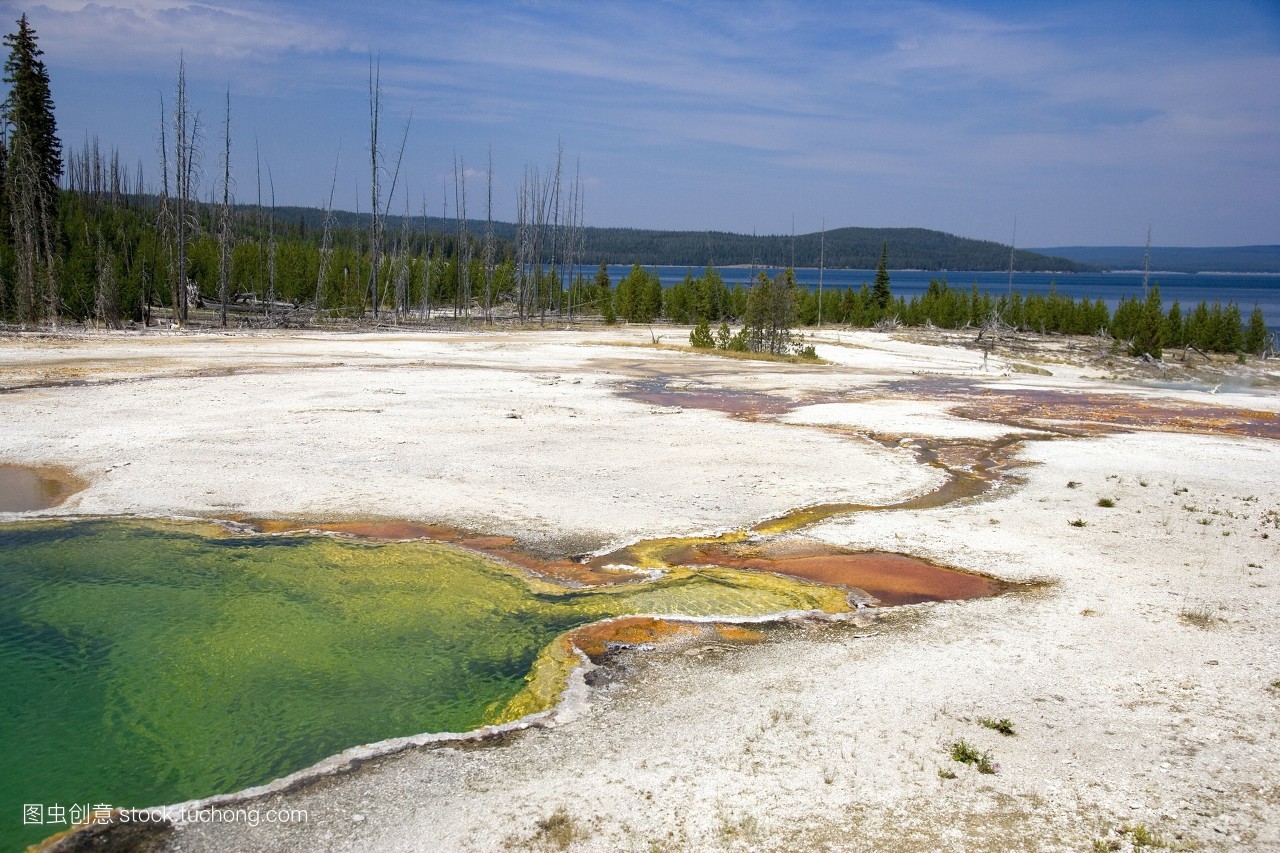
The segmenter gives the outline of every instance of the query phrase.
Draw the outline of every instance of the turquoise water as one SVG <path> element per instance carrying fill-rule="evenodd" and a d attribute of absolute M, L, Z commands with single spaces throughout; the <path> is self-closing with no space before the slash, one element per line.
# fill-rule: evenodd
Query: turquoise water
<path fill-rule="evenodd" d="M 211 525 L 112 521 L 83 521 L 0 526 L 0 661 L 6 680 L 0 704 L 0 849 L 11 849 L 66 829 L 66 824 L 23 825 L 22 805 L 154 806 L 241 789 L 295 771 L 353 745 L 423 732 L 464 731 L 501 719 L 543 650 L 565 631 L 618 613 L 753 614 L 792 609 L 841 609 L 843 592 L 775 577 L 725 571 L 687 572 L 656 583 L 571 591 L 531 582 L 496 562 L 444 545 L 420 542 L 374 543 L 320 536 L 234 537 Z"/>

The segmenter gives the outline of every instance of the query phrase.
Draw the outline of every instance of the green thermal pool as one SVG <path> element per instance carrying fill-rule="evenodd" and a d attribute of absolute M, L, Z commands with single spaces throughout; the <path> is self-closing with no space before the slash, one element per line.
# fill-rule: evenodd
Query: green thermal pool
<path fill-rule="evenodd" d="M 622 614 L 755 615 L 794 609 L 844 610 L 841 591 L 764 574 L 715 569 L 680 572 L 652 583 L 574 591 L 531 580 L 501 564 L 449 546 L 424 542 L 380 543 L 320 536 L 235 536 L 206 524 L 79 520 L 0 526 L 0 664 L 4 679 L 0 744 L 0 848 L 11 849 L 66 828 L 65 824 L 23 825 L 23 804 L 152 806 L 242 789 L 297 770 L 348 747 L 422 732 L 464 731 L 511 716 L 503 710 L 523 689 L 535 660 L 561 633 L 602 618 Z"/>

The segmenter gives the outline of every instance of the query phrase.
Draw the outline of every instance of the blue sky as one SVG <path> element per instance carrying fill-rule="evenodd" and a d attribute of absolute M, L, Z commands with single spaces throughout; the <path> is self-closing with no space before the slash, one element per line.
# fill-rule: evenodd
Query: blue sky
<path fill-rule="evenodd" d="M 485 160 L 493 150 L 495 218 L 513 219 L 518 185 L 527 166 L 549 167 L 559 140 L 584 186 L 588 224 L 784 234 L 845 226 L 918 226 L 1007 243 L 1016 224 L 1018 245 L 1141 244 L 1150 225 L 1156 245 L 1280 244 L 1280 3 L 1270 2 L 701 2 L 241 2 L 237 0 L 48 0 L 24 5 L 0 2 L 5 21 L 26 11 L 45 51 L 62 138 L 72 148 L 94 133 L 155 180 L 160 94 L 171 104 L 180 51 L 185 55 L 190 96 L 206 127 L 206 187 L 218 171 L 224 94 L 231 87 L 233 173 L 240 202 L 256 200 L 255 141 L 281 204 L 322 205 L 338 158 L 337 207 L 368 210 L 368 75 L 371 54 L 380 64 L 384 93 L 383 140 L 396 145 L 411 113 L 402 184 L 415 213 L 426 203 L 437 216 L 456 154 L 470 171 L 468 214 L 483 217 Z"/>

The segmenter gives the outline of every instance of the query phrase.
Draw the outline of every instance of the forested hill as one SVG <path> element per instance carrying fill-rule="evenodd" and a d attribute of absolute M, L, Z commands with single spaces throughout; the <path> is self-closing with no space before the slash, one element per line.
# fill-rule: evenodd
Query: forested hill
<path fill-rule="evenodd" d="M 751 264 L 773 267 L 817 267 L 823 260 L 829 268 L 874 269 L 879 262 L 882 245 L 888 244 L 888 266 L 893 269 L 988 271 L 1009 269 L 1009 245 L 965 238 L 933 230 L 914 228 L 843 228 L 826 231 L 825 242 L 821 233 L 761 236 L 714 231 L 672 231 L 626 228 L 586 228 L 582 229 L 582 264 L 602 263 L 693 266 Z M 1080 272 L 1095 269 L 1089 264 L 1019 249 L 1015 254 L 1014 265 L 1018 271 Z M 304 225 L 308 229 L 320 228 L 324 218 L 322 209 L 292 207 L 275 209 L 279 221 Z M 335 210 L 335 221 L 343 227 L 367 227 L 369 215 Z M 432 231 L 456 232 L 457 220 L 428 216 L 427 227 Z M 505 222 L 493 222 L 494 234 L 499 240 L 514 241 L 516 225 Z M 486 223 L 469 219 L 467 227 L 473 238 L 484 234 Z M 400 229 L 400 217 L 389 217 L 387 231 L 392 235 Z M 409 228 L 421 230 L 422 217 L 410 217 Z"/>
<path fill-rule="evenodd" d="M 1280 245 L 1255 245 L 1234 247 L 1150 247 L 1150 266 L 1152 270 L 1188 273 L 1205 272 L 1254 273 L 1280 273 Z M 1072 246 L 1037 250 L 1110 270 L 1131 270 L 1142 269 L 1145 249 L 1141 246 L 1115 246 L 1093 247 Z"/>
<path fill-rule="evenodd" d="M 691 232 L 630 229 L 588 229 L 586 248 L 592 260 L 702 266 L 711 263 L 716 265 L 755 264 L 773 267 L 817 267 L 821 262 L 832 268 L 873 269 L 878 265 L 883 245 L 887 244 L 889 268 L 898 269 L 986 271 L 1008 269 L 1010 257 L 1009 245 L 965 238 L 933 230 L 914 228 L 863 228 L 847 227 L 820 233 L 760 236 L 719 232 Z M 1089 265 L 1023 250 L 1015 252 L 1014 267 L 1020 271 L 1078 272 L 1092 269 Z"/>

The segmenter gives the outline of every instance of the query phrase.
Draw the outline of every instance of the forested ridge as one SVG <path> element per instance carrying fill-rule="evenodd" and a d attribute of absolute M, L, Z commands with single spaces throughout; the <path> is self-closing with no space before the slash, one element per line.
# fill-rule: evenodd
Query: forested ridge
<path fill-rule="evenodd" d="M 816 233 L 760 236 L 725 232 L 666 231 L 628 228 L 586 228 L 586 262 L 636 262 L 646 265 L 757 265 L 779 268 L 792 267 L 875 269 L 884 244 L 888 244 L 890 269 L 987 271 L 1008 270 L 1010 262 L 1010 245 L 966 238 L 924 228 L 878 228 L 846 227 Z M 1052 258 L 1030 251 L 1016 250 L 1012 264 L 1016 271 L 1081 272 L 1095 268 L 1063 258 Z"/>
<path fill-rule="evenodd" d="M 883 243 L 888 242 L 891 269 L 996 271 L 1009 269 L 1010 249 L 1009 245 L 971 239 L 922 228 L 871 228 L 847 227 L 809 234 L 760 236 L 720 231 L 685 231 L 581 226 L 582 263 L 694 266 L 758 265 L 777 268 L 826 266 L 835 269 L 875 269 Z M 1015 271 L 1080 272 L 1095 270 L 1095 266 L 1026 250 L 1014 251 Z M 292 206 L 276 208 L 279 219 L 311 229 L 319 229 L 325 217 L 324 209 Z M 368 216 L 346 211 L 333 211 L 334 221 L 343 227 L 360 229 L 367 222 Z M 458 221 L 430 215 L 425 221 L 427 229 L 445 234 L 457 234 Z M 496 238 L 510 242 L 517 238 L 517 224 L 496 221 L 492 224 Z M 486 227 L 484 221 L 468 220 L 467 231 L 478 234 Z M 410 229 L 422 229 L 423 217 L 410 217 Z M 402 217 L 390 216 L 388 228 L 399 228 Z"/>

